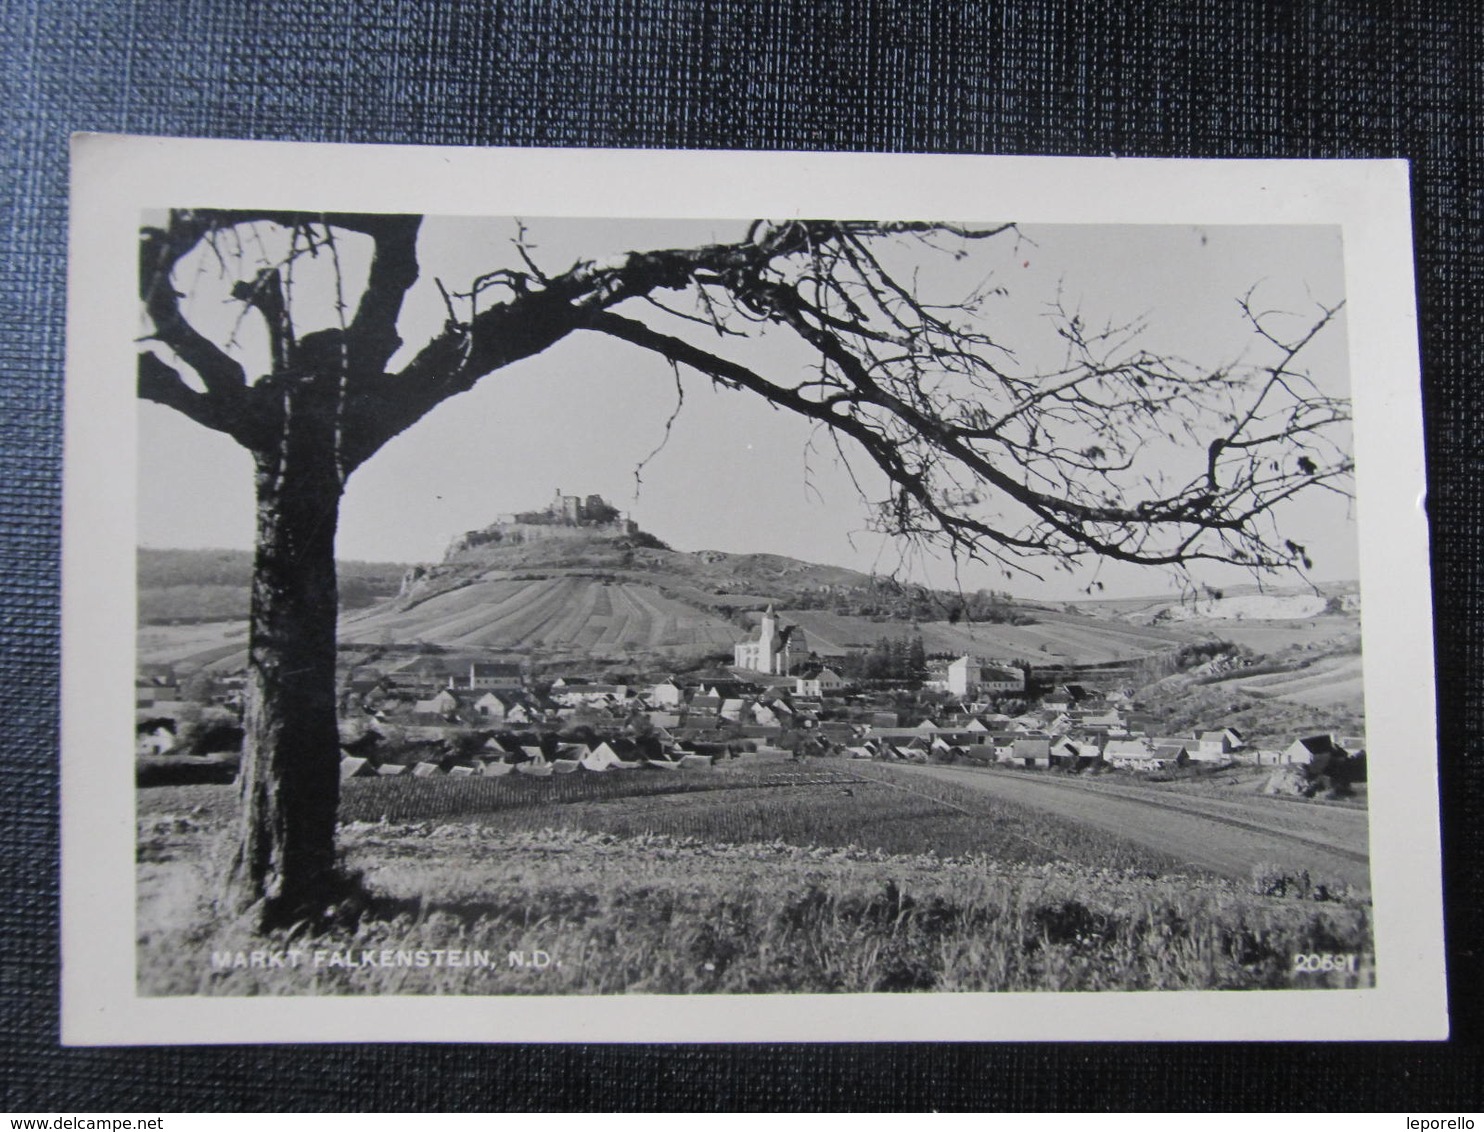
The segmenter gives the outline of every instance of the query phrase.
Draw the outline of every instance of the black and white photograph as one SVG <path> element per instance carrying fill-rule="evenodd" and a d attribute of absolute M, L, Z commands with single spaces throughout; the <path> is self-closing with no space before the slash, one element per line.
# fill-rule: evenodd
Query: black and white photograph
<path fill-rule="evenodd" d="M 1426 556 L 1410 281 L 1386 271 L 1407 248 L 1405 183 L 1382 163 L 1225 163 L 1075 162 L 708 155 L 547 155 L 482 154 L 451 168 L 412 152 L 217 143 L 207 176 L 188 142 L 80 145 L 76 200 L 109 204 L 74 234 L 69 402 L 63 833 L 70 1018 L 91 1041 L 449 1037 L 636 1036 L 1422 1036 L 1443 1026 Z M 95 297 L 109 310 L 92 330 L 75 313 Z"/>

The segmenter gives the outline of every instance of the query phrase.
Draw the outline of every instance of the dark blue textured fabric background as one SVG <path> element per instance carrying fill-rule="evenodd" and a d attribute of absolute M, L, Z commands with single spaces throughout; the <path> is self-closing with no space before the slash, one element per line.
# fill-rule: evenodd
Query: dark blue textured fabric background
<path fill-rule="evenodd" d="M 1481 197 L 1484 144 L 1484 22 L 1478 4 L 1126 3 L 715 2 L 476 3 L 471 0 L 172 0 L 4 0 L 0 261 L 0 656 L 0 996 L 0 1108 L 53 1111 L 249 1108 L 881 1108 L 892 1107 L 1480 1109 L 1479 961 L 1484 673 L 1484 526 L 1475 479 L 1484 434 Z M 1159 156 L 1408 157 L 1413 163 L 1434 551 L 1453 1042 L 1411 1047 L 776 1046 L 711 1048 L 321 1047 L 63 1050 L 57 1046 L 57 572 L 68 133 L 80 130 L 329 141 L 528 145 L 892 150 Z"/>

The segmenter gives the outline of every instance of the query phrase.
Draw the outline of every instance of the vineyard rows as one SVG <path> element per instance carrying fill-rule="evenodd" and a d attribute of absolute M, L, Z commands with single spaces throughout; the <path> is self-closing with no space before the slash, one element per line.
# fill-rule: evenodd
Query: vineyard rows
<path fill-rule="evenodd" d="M 637 772 L 577 773 L 536 779 L 513 775 L 499 778 L 393 778 L 353 779 L 342 784 L 340 816 L 347 821 L 425 821 L 502 810 L 677 794 L 722 793 L 744 789 L 807 786 L 840 786 L 860 781 L 852 774 L 771 766 L 765 769 L 683 774 Z"/>

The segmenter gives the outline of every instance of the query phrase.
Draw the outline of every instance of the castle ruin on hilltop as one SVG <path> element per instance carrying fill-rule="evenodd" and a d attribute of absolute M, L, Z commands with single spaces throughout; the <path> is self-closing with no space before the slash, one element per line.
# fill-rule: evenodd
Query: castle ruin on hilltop
<path fill-rule="evenodd" d="M 518 544 L 528 542 L 581 537 L 594 534 L 601 535 L 632 536 L 639 532 L 638 525 L 598 495 L 563 495 L 559 488 L 544 510 L 504 514 L 497 517 L 495 522 L 482 530 L 468 532 L 454 539 L 445 556 L 445 560 L 466 551 L 491 544 Z"/>
<path fill-rule="evenodd" d="M 591 494 L 584 497 L 577 495 L 564 495 L 558 487 L 551 503 L 542 511 L 505 514 L 497 517 L 495 527 L 512 525 L 594 527 L 617 533 L 632 534 L 638 526 L 604 500 L 601 495 Z"/>

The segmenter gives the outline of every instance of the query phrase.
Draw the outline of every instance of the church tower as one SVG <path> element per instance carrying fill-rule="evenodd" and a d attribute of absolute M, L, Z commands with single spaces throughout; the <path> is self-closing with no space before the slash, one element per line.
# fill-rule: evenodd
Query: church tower
<path fill-rule="evenodd" d="M 758 657 L 763 663 L 758 667 L 771 673 L 774 654 L 774 643 L 777 631 L 775 613 L 771 602 L 762 616 L 758 644 Z"/>
<path fill-rule="evenodd" d="M 787 675 L 791 666 L 791 639 L 796 628 L 791 625 L 780 628 L 774 608 L 771 602 L 761 618 L 757 636 L 734 646 L 734 657 L 736 667 L 774 675 Z"/>

